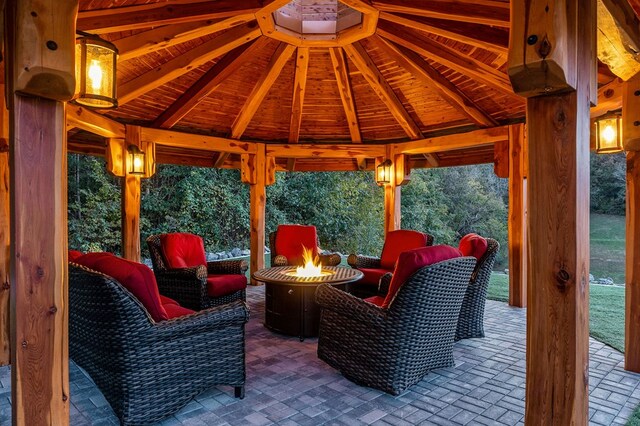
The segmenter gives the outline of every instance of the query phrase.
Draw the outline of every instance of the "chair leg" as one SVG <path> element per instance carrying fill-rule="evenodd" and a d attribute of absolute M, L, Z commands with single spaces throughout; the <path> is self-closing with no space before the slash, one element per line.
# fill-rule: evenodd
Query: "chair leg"
<path fill-rule="evenodd" d="M 245 395 L 245 387 L 243 386 L 235 386 L 234 389 L 235 398 L 237 398 L 244 399 Z"/>

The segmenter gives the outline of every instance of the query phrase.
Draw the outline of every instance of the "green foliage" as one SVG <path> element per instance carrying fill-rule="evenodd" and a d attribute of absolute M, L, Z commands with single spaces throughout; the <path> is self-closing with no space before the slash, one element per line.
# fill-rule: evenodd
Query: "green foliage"
<path fill-rule="evenodd" d="M 598 213 L 621 215 L 625 215 L 626 185 L 626 158 L 624 153 L 610 154 L 602 155 L 591 153 L 591 211 Z"/>

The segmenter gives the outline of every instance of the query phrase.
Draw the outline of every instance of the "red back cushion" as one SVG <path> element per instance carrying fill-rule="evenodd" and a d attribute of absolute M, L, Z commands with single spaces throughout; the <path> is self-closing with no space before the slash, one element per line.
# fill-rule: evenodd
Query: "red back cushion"
<path fill-rule="evenodd" d="M 168 319 L 169 317 L 161 302 L 157 284 L 153 272 L 145 265 L 127 260 L 113 255 L 109 253 L 89 253 L 77 259 L 76 262 L 87 267 L 112 277 L 120 283 L 136 297 L 147 310 L 153 319 L 157 322 Z"/>
<path fill-rule="evenodd" d="M 464 256 L 472 256 L 479 260 L 485 253 L 488 247 L 488 244 L 486 239 L 474 233 L 471 233 L 464 236 L 460 241 L 459 245 L 459 249 Z"/>
<path fill-rule="evenodd" d="M 463 256 L 459 250 L 451 246 L 443 245 L 424 247 L 407 251 L 400 254 L 389 288 L 387 295 L 382 305 L 383 308 L 388 308 L 397 292 L 410 276 L 420 269 L 426 266 L 446 260 Z"/>
<path fill-rule="evenodd" d="M 394 269 L 400 253 L 405 251 L 422 247 L 425 247 L 427 243 L 427 236 L 423 233 L 411 230 L 396 230 L 388 233 L 386 237 L 381 256 L 380 264 L 382 268 L 390 270 Z"/>
<path fill-rule="evenodd" d="M 68 261 L 71 262 L 75 262 L 79 257 L 83 256 L 83 253 L 77 250 L 69 250 L 68 253 Z"/>
<path fill-rule="evenodd" d="M 275 244 L 275 250 L 276 254 L 285 256 L 290 264 L 297 265 L 302 265 L 303 261 L 303 247 L 312 250 L 314 258 L 318 254 L 317 247 L 317 235 L 315 226 L 309 225 L 279 225 L 277 229 Z"/>
<path fill-rule="evenodd" d="M 170 269 L 192 267 L 200 265 L 206 265 L 206 259 L 203 239 L 199 236 L 187 233 L 173 233 L 171 234 L 165 234 L 160 237 L 163 253 L 168 265 Z"/>

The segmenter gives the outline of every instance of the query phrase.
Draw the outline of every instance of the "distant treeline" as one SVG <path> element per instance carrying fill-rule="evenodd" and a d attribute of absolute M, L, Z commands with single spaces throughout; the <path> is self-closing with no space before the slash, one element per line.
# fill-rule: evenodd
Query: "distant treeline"
<path fill-rule="evenodd" d="M 372 172 L 329 172 L 301 173 L 277 173 L 277 182 L 267 188 L 267 233 L 282 223 L 303 223 L 318 226 L 321 247 L 345 253 L 379 254 L 383 243 L 383 189 L 375 185 Z M 152 179 L 143 179 L 142 191 L 141 231 L 143 240 L 151 234 L 169 232 L 190 232 L 203 236 L 208 252 L 249 247 L 249 186 L 240 183 L 239 171 L 163 165 L 159 165 L 157 173 Z M 506 267 L 508 180 L 494 176 L 492 164 L 454 168 L 413 170 L 411 182 L 402 188 L 402 227 L 427 232 L 434 235 L 436 243 L 454 244 L 469 231 L 496 238 L 502 245 L 497 264 Z M 69 156 L 69 243 L 72 248 L 120 252 L 120 180 L 107 174 L 103 159 L 73 154 Z M 591 199 L 592 211 L 620 215 L 625 214 L 625 158 L 623 154 L 598 156 L 592 154 L 592 182 Z M 146 246 L 143 242 L 143 255 L 147 256 Z"/>

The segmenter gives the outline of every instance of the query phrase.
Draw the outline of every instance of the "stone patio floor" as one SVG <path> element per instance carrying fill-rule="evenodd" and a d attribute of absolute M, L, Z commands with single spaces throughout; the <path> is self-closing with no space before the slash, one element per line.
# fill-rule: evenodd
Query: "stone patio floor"
<path fill-rule="evenodd" d="M 403 394 L 397 397 L 351 383 L 316 357 L 317 339 L 306 339 L 303 343 L 294 337 L 286 337 L 272 333 L 263 327 L 264 287 L 250 287 L 248 291 L 248 301 L 253 313 L 247 327 L 247 379 L 245 400 L 234 399 L 231 387 L 215 387 L 202 394 L 161 425 L 316 425 L 321 424 L 344 425 L 416 425 L 523 425 L 525 386 L 525 310 L 510 307 L 500 302 L 488 301 L 485 320 L 486 338 L 460 341 L 455 346 L 456 367 L 434 371 Z M 623 371 L 623 354 L 591 338 L 590 343 L 590 425 L 624 424 L 640 401 L 640 375 Z M 72 362 L 70 366 L 71 425 L 113 425 L 119 423 L 105 399 L 85 373 Z M 0 424 L 10 424 L 10 368 L 3 366 L 0 370 Z"/>

